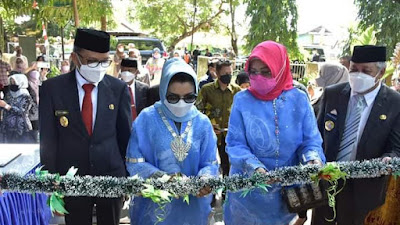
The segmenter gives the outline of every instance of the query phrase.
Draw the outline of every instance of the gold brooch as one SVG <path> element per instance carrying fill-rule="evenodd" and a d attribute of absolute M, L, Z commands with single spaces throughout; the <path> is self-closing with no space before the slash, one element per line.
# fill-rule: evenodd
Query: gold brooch
<path fill-rule="evenodd" d="M 114 104 L 110 104 L 109 107 L 110 110 L 114 110 Z"/>
<path fill-rule="evenodd" d="M 325 124 L 325 128 L 328 132 L 329 131 L 333 130 L 335 126 L 334 122 L 329 120 L 330 121 L 326 121 Z"/>
<path fill-rule="evenodd" d="M 60 117 L 60 123 L 62 127 L 67 127 L 69 124 L 68 118 L 64 116 Z"/>
<path fill-rule="evenodd" d="M 384 114 L 380 115 L 379 119 L 380 117 L 380 120 L 386 120 L 387 118 L 388 117 Z"/>

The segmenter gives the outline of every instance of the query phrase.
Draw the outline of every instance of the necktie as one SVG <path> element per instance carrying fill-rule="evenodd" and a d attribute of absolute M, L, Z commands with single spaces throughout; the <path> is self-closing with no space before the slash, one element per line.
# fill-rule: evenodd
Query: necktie
<path fill-rule="evenodd" d="M 363 95 L 353 95 L 354 100 L 346 119 L 344 131 L 341 141 L 337 158 L 337 161 L 347 161 L 351 160 L 351 157 L 354 147 L 357 146 L 357 139 L 359 126 L 361 118 L 362 111 L 365 109 L 366 105 L 365 99 Z"/>
<path fill-rule="evenodd" d="M 84 124 L 89 135 L 90 136 L 92 135 L 92 131 L 93 115 L 93 110 L 91 94 L 92 91 L 95 86 L 92 84 L 85 84 L 82 86 L 85 92 L 85 94 L 83 100 L 82 109 L 81 113 Z"/>
<path fill-rule="evenodd" d="M 137 115 L 136 107 L 135 106 L 135 100 L 131 87 L 128 86 L 129 91 L 131 99 L 131 105 L 132 117 L 133 121 L 136 119 Z"/>

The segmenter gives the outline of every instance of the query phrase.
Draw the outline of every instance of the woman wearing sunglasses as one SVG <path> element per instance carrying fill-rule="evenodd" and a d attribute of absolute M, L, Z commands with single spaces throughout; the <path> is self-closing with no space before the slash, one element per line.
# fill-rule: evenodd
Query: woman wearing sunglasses
<path fill-rule="evenodd" d="M 142 111 L 134 122 L 131 136 L 127 152 L 126 163 L 128 171 L 131 176 L 138 175 L 144 178 L 158 178 L 166 174 L 173 177 L 180 176 L 198 176 L 204 178 L 217 175 L 218 167 L 216 157 L 216 137 L 209 119 L 198 111 L 194 105 L 198 92 L 198 85 L 195 73 L 192 68 L 181 59 L 174 58 L 167 61 L 163 68 L 160 86 L 160 101 Z M 211 201 L 210 188 L 205 187 L 195 196 L 190 196 L 189 205 L 181 199 L 175 199 L 165 207 L 164 220 L 161 224 L 175 224 L 206 225 L 211 210 L 210 205 Z M 131 225 L 153 225 L 157 220 L 159 206 L 150 200 L 139 197 L 135 197 L 132 201 L 131 207 Z"/>
<path fill-rule="evenodd" d="M 255 46 L 246 64 L 245 69 L 250 78 L 250 88 L 235 95 L 231 113 L 227 138 L 227 152 L 231 165 L 230 175 L 241 174 L 250 176 L 255 173 L 267 173 L 280 167 L 297 165 L 301 163 L 319 164 L 326 160 L 321 149 L 322 141 L 312 108 L 305 93 L 293 87 L 293 82 L 290 70 L 290 63 L 285 46 L 272 41 L 267 41 Z M 230 225 L 244 225 L 257 224 L 280 225 L 288 224 L 296 215 L 289 213 L 285 203 L 282 199 L 280 185 L 272 184 L 267 193 L 260 189 L 256 189 L 246 196 L 241 198 L 241 192 L 228 194 L 224 212 L 225 224 Z M 299 224 L 303 223 L 305 219 L 302 219 Z"/>

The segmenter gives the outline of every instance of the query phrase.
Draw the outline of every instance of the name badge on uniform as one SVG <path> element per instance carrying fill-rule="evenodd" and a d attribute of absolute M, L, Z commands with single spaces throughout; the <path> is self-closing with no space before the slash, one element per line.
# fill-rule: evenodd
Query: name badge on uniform
<path fill-rule="evenodd" d="M 329 120 L 325 122 L 325 130 L 330 131 L 334 129 L 335 125 L 333 121 Z"/>
<path fill-rule="evenodd" d="M 64 116 L 61 116 L 59 122 L 60 120 L 60 125 L 63 127 L 68 127 L 69 123 L 68 118 Z"/>
<path fill-rule="evenodd" d="M 57 117 L 61 116 L 65 116 L 69 114 L 69 112 L 64 110 L 56 110 L 55 113 L 56 118 Z"/>

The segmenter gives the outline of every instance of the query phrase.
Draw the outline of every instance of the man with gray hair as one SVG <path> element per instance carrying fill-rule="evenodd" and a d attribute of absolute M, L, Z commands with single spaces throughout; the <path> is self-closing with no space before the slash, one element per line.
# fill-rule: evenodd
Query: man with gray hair
<path fill-rule="evenodd" d="M 400 100 L 400 94 L 383 84 L 382 79 L 386 69 L 386 48 L 381 46 L 369 46 L 355 46 L 350 64 L 349 83 L 343 83 L 327 87 L 322 97 L 320 111 L 318 117 L 318 125 L 323 138 L 323 146 L 327 161 L 343 161 L 366 160 L 380 157 L 385 163 L 393 157 L 399 156 L 400 152 Z M 336 197 L 336 218 L 331 222 L 325 220 L 333 217 L 333 210 L 327 206 L 318 208 L 314 211 L 312 224 L 317 225 L 331 224 L 362 225 L 368 213 L 384 203 L 388 176 L 378 178 L 348 180 L 343 189 Z"/>

